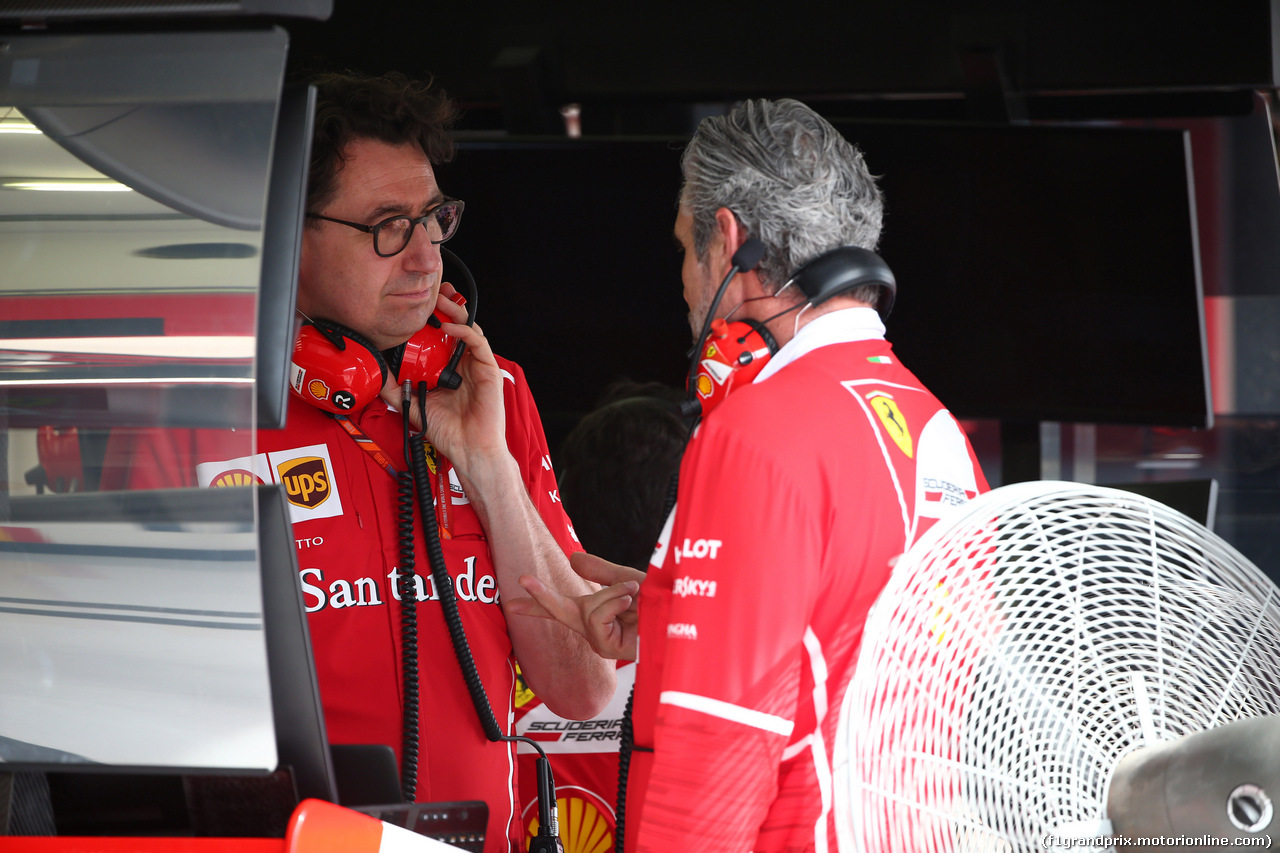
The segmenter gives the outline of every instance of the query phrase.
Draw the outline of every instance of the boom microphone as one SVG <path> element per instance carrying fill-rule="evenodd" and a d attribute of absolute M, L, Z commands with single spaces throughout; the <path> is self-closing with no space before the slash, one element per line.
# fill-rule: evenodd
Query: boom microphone
<path fill-rule="evenodd" d="M 739 271 L 748 271 L 754 269 L 762 258 L 765 251 L 765 245 L 758 239 L 753 237 L 746 240 L 739 248 L 732 257 L 732 264 Z"/>
<path fill-rule="evenodd" d="M 737 273 L 752 270 L 758 265 L 765 251 L 765 246 L 758 238 L 750 237 L 740 246 L 731 258 L 731 267 L 719 287 L 712 302 L 709 307 L 700 332 L 696 340 L 689 368 L 687 380 L 687 399 L 681 403 L 681 414 L 685 417 L 692 417 L 701 414 L 702 408 L 696 397 L 696 376 L 700 357 L 708 335 L 715 313 L 730 282 Z"/>

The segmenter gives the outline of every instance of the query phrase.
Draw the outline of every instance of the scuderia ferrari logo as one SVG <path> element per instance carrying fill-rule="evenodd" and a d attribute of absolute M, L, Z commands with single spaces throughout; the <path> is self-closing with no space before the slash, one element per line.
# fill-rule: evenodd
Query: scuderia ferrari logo
<path fill-rule="evenodd" d="M 913 440 L 906 420 L 897 404 L 890 395 L 881 391 L 875 391 L 867 395 L 868 402 L 878 417 L 886 432 L 908 458 L 913 457 Z"/>

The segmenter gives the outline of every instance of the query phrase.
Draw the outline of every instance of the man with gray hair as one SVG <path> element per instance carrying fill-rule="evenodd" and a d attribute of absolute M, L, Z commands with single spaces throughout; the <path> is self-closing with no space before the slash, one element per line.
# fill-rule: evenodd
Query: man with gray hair
<path fill-rule="evenodd" d="M 833 798 L 832 746 L 842 725 L 842 700 L 854 669 L 867 613 L 888 578 L 891 562 L 936 520 L 988 487 L 971 448 L 955 419 L 897 359 L 884 335 L 893 277 L 871 251 L 879 238 L 883 199 L 860 153 L 827 122 L 800 102 L 759 100 L 703 121 L 683 156 L 684 181 L 674 235 L 686 253 L 682 272 L 692 328 L 699 336 L 708 316 L 732 319 L 731 334 L 698 341 L 701 359 L 711 360 L 743 330 L 760 335 L 774 353 L 752 382 L 738 387 L 706 415 L 681 464 L 678 498 L 645 576 L 581 553 L 571 560 L 579 574 L 610 586 L 578 599 L 563 598 L 530 577 L 521 580 L 545 614 L 579 631 L 606 657 L 638 657 L 625 817 L 625 851 L 793 851 L 842 849 L 840 825 L 850 806 Z M 739 251 L 754 238 L 764 246 L 757 266 Z"/>

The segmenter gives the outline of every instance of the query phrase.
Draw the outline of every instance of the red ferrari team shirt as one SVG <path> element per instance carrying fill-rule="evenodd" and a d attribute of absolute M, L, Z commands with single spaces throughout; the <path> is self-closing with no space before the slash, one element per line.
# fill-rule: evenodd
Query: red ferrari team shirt
<path fill-rule="evenodd" d="M 641 590 L 633 753 L 628 784 L 626 851 L 822 851 L 838 849 L 833 818 L 831 757 L 841 701 L 852 674 L 867 612 L 890 575 L 890 562 L 941 516 L 988 488 L 967 439 L 952 416 L 895 357 L 874 310 L 859 308 L 825 314 L 808 324 L 780 351 L 752 385 L 737 390 L 704 421 L 683 458 L 678 497 Z"/>
<path fill-rule="evenodd" d="M 257 455 L 228 458 L 224 451 L 230 438 L 225 432 L 192 431 L 170 438 L 177 448 L 160 452 L 134 435 L 135 448 L 114 447 L 114 455 L 133 458 L 126 487 L 195 486 L 212 486 L 258 482 L 283 484 L 290 502 L 304 604 L 306 608 L 330 742 L 390 744 L 400 759 L 402 736 L 400 603 L 397 582 L 401 563 L 396 483 L 383 464 L 405 470 L 402 416 L 377 400 L 350 419 L 372 442 L 357 442 L 336 419 L 296 398 L 290 399 L 286 430 L 258 432 Z M 523 848 L 514 746 L 486 740 L 456 659 L 428 564 L 420 518 L 414 515 L 420 714 L 417 802 L 482 800 L 489 806 L 486 853 Z M 430 489 L 445 510 L 437 513 L 443 533 L 442 548 L 473 656 L 500 728 L 511 734 L 516 667 L 485 534 L 455 473 L 442 458 L 430 462 Z M 566 553 L 580 549 L 560 502 L 541 423 L 520 367 L 499 358 L 503 370 L 507 442 L 522 471 L 525 486 L 546 525 Z M 192 457 L 200 463 L 190 472 L 163 471 L 150 462 Z"/>

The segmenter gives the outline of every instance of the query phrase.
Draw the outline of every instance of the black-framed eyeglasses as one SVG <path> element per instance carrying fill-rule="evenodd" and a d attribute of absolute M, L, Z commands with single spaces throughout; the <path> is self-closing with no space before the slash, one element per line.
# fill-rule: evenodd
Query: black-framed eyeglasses
<path fill-rule="evenodd" d="M 464 207 L 464 201 L 451 199 L 432 208 L 421 216 L 415 217 L 404 215 L 392 216 L 371 226 L 310 212 L 304 214 L 308 217 L 342 224 L 373 235 L 375 252 L 382 257 L 392 257 L 403 251 L 409 244 L 415 227 L 421 224 L 434 245 L 444 243 L 456 233 Z"/>

